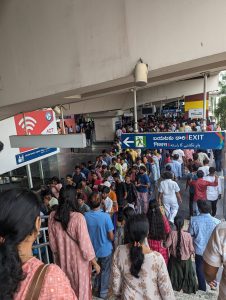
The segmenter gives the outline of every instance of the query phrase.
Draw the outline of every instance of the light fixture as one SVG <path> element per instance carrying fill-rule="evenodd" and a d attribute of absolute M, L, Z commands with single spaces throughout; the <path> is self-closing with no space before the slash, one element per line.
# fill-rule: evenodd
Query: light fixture
<path fill-rule="evenodd" d="M 81 99 L 81 95 L 70 95 L 72 96 L 67 96 L 63 98 L 65 99 Z"/>
<path fill-rule="evenodd" d="M 56 115 L 59 116 L 61 115 L 61 106 L 56 106 L 52 108 Z"/>
<path fill-rule="evenodd" d="M 134 73 L 135 85 L 139 87 L 143 87 L 147 85 L 148 75 L 148 64 L 143 63 L 143 60 L 140 58 L 135 67 Z"/>

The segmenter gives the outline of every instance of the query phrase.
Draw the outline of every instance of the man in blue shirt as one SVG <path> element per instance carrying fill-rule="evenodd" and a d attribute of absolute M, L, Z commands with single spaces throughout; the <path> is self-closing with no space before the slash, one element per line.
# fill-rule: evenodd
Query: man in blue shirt
<path fill-rule="evenodd" d="M 191 218 L 190 226 L 189 227 L 189 231 L 193 239 L 194 246 L 195 250 L 195 259 L 197 278 L 198 278 L 199 290 L 206 291 L 206 283 L 204 274 L 203 269 L 203 254 L 205 250 L 210 237 L 212 233 L 215 228 L 221 221 L 215 218 L 210 215 L 211 209 L 210 205 L 207 201 L 199 200 L 198 199 L 197 203 L 200 214 Z"/>
<path fill-rule="evenodd" d="M 85 176 L 87 180 L 90 172 L 90 171 L 91 170 L 87 169 L 86 165 L 83 161 L 80 165 L 81 173 L 83 173 Z"/>
<path fill-rule="evenodd" d="M 146 172 L 146 167 L 144 166 L 140 166 L 140 171 L 138 175 L 138 181 L 136 184 L 137 189 L 138 193 L 138 199 L 137 204 L 138 212 L 141 213 L 147 213 L 149 205 L 149 197 L 148 197 L 150 185 L 150 180 Z"/>
<path fill-rule="evenodd" d="M 171 169 L 174 174 L 176 178 L 176 179 L 180 179 L 182 176 L 182 172 L 181 163 L 179 161 L 179 156 L 178 154 L 174 154 L 173 157 L 173 159 L 171 163 L 168 164 L 171 165 Z"/>
<path fill-rule="evenodd" d="M 109 214 L 104 212 L 100 208 L 101 202 L 101 198 L 97 192 L 93 192 L 90 196 L 89 203 L 91 211 L 85 213 L 85 217 L 91 241 L 94 248 L 97 259 L 99 264 L 101 268 L 101 273 L 96 276 L 95 288 L 98 290 L 98 296 L 101 298 L 106 299 L 108 292 L 109 282 L 111 269 L 112 255 L 112 248 L 113 250 L 112 241 L 114 240 L 114 236 L 113 231 L 114 227 Z"/>

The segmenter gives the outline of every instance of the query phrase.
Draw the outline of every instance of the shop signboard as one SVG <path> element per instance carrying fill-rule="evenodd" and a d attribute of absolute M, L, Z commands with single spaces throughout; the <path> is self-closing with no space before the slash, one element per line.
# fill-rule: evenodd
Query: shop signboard
<path fill-rule="evenodd" d="M 189 118 L 194 119 L 202 119 L 203 117 L 203 109 L 199 108 L 200 109 L 189 109 L 189 110 L 188 114 Z"/>

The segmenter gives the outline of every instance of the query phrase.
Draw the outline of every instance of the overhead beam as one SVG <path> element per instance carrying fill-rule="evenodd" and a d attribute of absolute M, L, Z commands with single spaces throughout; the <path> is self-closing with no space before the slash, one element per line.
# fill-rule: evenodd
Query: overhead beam
<path fill-rule="evenodd" d="M 153 103 L 162 101 L 163 103 L 167 103 L 169 98 L 170 99 L 196 94 L 199 94 L 203 92 L 203 79 L 195 79 L 191 80 L 186 80 L 164 84 L 159 86 L 149 87 L 144 89 L 137 92 L 137 104 L 142 105 L 148 103 Z M 104 97 L 100 97 L 92 99 L 84 100 L 78 103 L 74 103 L 66 106 L 65 115 L 78 114 L 97 113 L 101 113 L 114 110 L 122 110 L 124 111 L 133 107 L 133 95 L 131 91 L 126 93 L 109 95 Z M 208 92 L 213 91 L 218 89 L 218 75 L 213 75 L 208 78 Z"/>
<path fill-rule="evenodd" d="M 12 148 L 36 148 L 43 147 L 50 148 L 54 147 L 59 148 L 85 148 L 86 146 L 86 138 L 84 133 L 80 134 L 74 134 L 56 135 L 58 134 L 52 135 L 30 135 L 18 136 L 14 135 L 9 137 L 10 139 L 10 144 Z"/>

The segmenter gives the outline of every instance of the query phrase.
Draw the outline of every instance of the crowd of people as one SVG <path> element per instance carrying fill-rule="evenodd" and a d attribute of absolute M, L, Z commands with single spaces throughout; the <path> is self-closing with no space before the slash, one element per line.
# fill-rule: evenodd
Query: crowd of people
<path fill-rule="evenodd" d="M 184 116 L 168 117 L 156 115 L 157 116 L 149 116 L 138 120 L 138 128 L 139 132 L 188 132 L 211 131 L 221 131 L 220 125 L 215 122 L 208 121 L 205 129 L 203 119 L 197 119 L 193 120 L 189 118 L 190 119 L 185 119 Z M 122 126 L 116 130 L 116 135 L 119 139 L 122 133 L 130 133 L 134 132 L 133 122 L 129 121 L 125 119 L 122 123 Z"/>
<path fill-rule="evenodd" d="M 37 192 L 24 189 L 16 189 L 3 192 L 0 196 L 0 299 L 12 299 L 16 300 L 27 299 L 68 299 L 91 300 L 93 295 L 106 299 L 112 296 L 121 299 L 160 299 L 171 300 L 175 299 L 174 290 L 190 294 L 195 293 L 199 290 L 207 291 L 207 282 L 212 290 L 216 288 L 216 277 L 219 267 L 225 263 L 224 252 L 226 237 L 225 223 L 221 223 L 216 217 L 217 211 L 217 203 L 222 193 L 221 182 L 216 174 L 216 169 L 210 165 L 211 151 L 189 149 L 168 151 L 132 149 L 122 150 L 120 141 L 117 136 L 110 151 L 105 150 L 97 157 L 95 162 L 89 161 L 76 166 L 63 182 L 54 176 L 50 183 Z M 32 248 L 41 227 L 48 225 L 48 238 L 54 264 L 45 265 L 35 257 Z M 189 189 L 189 226 L 179 209 L 182 202 L 187 201 L 180 190 L 182 181 L 186 181 L 186 189 Z M 226 299 L 225 268 L 219 290 L 219 300 Z M 146 128 L 156 128 L 151 124 L 154 120 L 148 119 Z M 177 130 L 179 122 L 167 124 Z M 158 126 L 164 131 L 166 124 L 160 122 Z M 196 275 L 192 264 L 193 257 L 196 265 Z M 213 153 L 216 162 L 221 157 Z M 222 168 L 219 160 L 215 167 Z M 195 125 L 188 124 L 193 130 Z"/>
<path fill-rule="evenodd" d="M 47 294 L 49 299 L 92 299 L 91 284 L 93 287 L 93 293 L 103 299 L 107 299 L 109 293 L 127 299 L 144 299 L 154 294 L 156 299 L 174 299 L 173 289 L 187 293 L 195 293 L 198 289 L 206 291 L 206 281 L 203 266 L 219 267 L 212 257 L 217 250 L 211 248 L 211 242 L 205 253 L 207 245 L 212 233 L 220 221 L 214 217 L 216 213 L 216 204 L 221 194 L 220 182 L 215 173 L 215 168 L 208 166 L 208 154 L 202 151 L 195 152 L 191 150 L 185 153 L 181 150 L 160 152 L 147 150 L 142 153 L 131 149 L 123 152 L 116 141 L 110 152 L 104 150 L 94 163 L 90 161 L 75 167 L 73 173 L 67 176 L 64 183 L 54 176 L 49 186 L 41 191 L 42 205 L 40 205 L 37 195 L 28 190 L 11 190 L 2 194 L 0 200 L 0 279 L 0 291 L 1 299 L 11 299 L 9 297 L 16 299 L 25 299 L 36 273 L 42 266 L 41 262 L 32 256 L 32 246 L 42 225 L 40 216 L 48 215 L 49 241 L 54 261 L 60 268 L 54 265 L 47 267 L 40 294 Z M 183 176 L 187 177 L 187 186 L 190 190 L 190 225 L 187 232 L 183 228 L 185 219 L 178 212 L 180 202 L 185 201 L 180 193 L 179 183 Z M 192 255 L 195 255 L 197 282 L 192 265 Z M 95 271 L 95 280 L 91 282 L 91 268 Z M 216 283 L 210 275 L 212 289 Z M 109 289 L 110 277 L 113 283 Z M 65 298 L 56 298 L 63 294 Z M 217 241 L 220 247 L 221 241 Z"/>
<path fill-rule="evenodd" d="M 93 139 L 94 135 L 94 122 L 92 121 L 87 122 L 83 117 L 79 119 L 78 119 L 74 126 L 70 125 L 66 125 L 68 124 L 64 121 L 64 123 L 61 122 L 57 124 L 57 130 L 58 134 L 75 134 L 84 133 L 86 137 L 87 147 L 90 147 L 92 144 Z M 74 152 L 74 149 L 72 149 L 72 152 Z"/>

